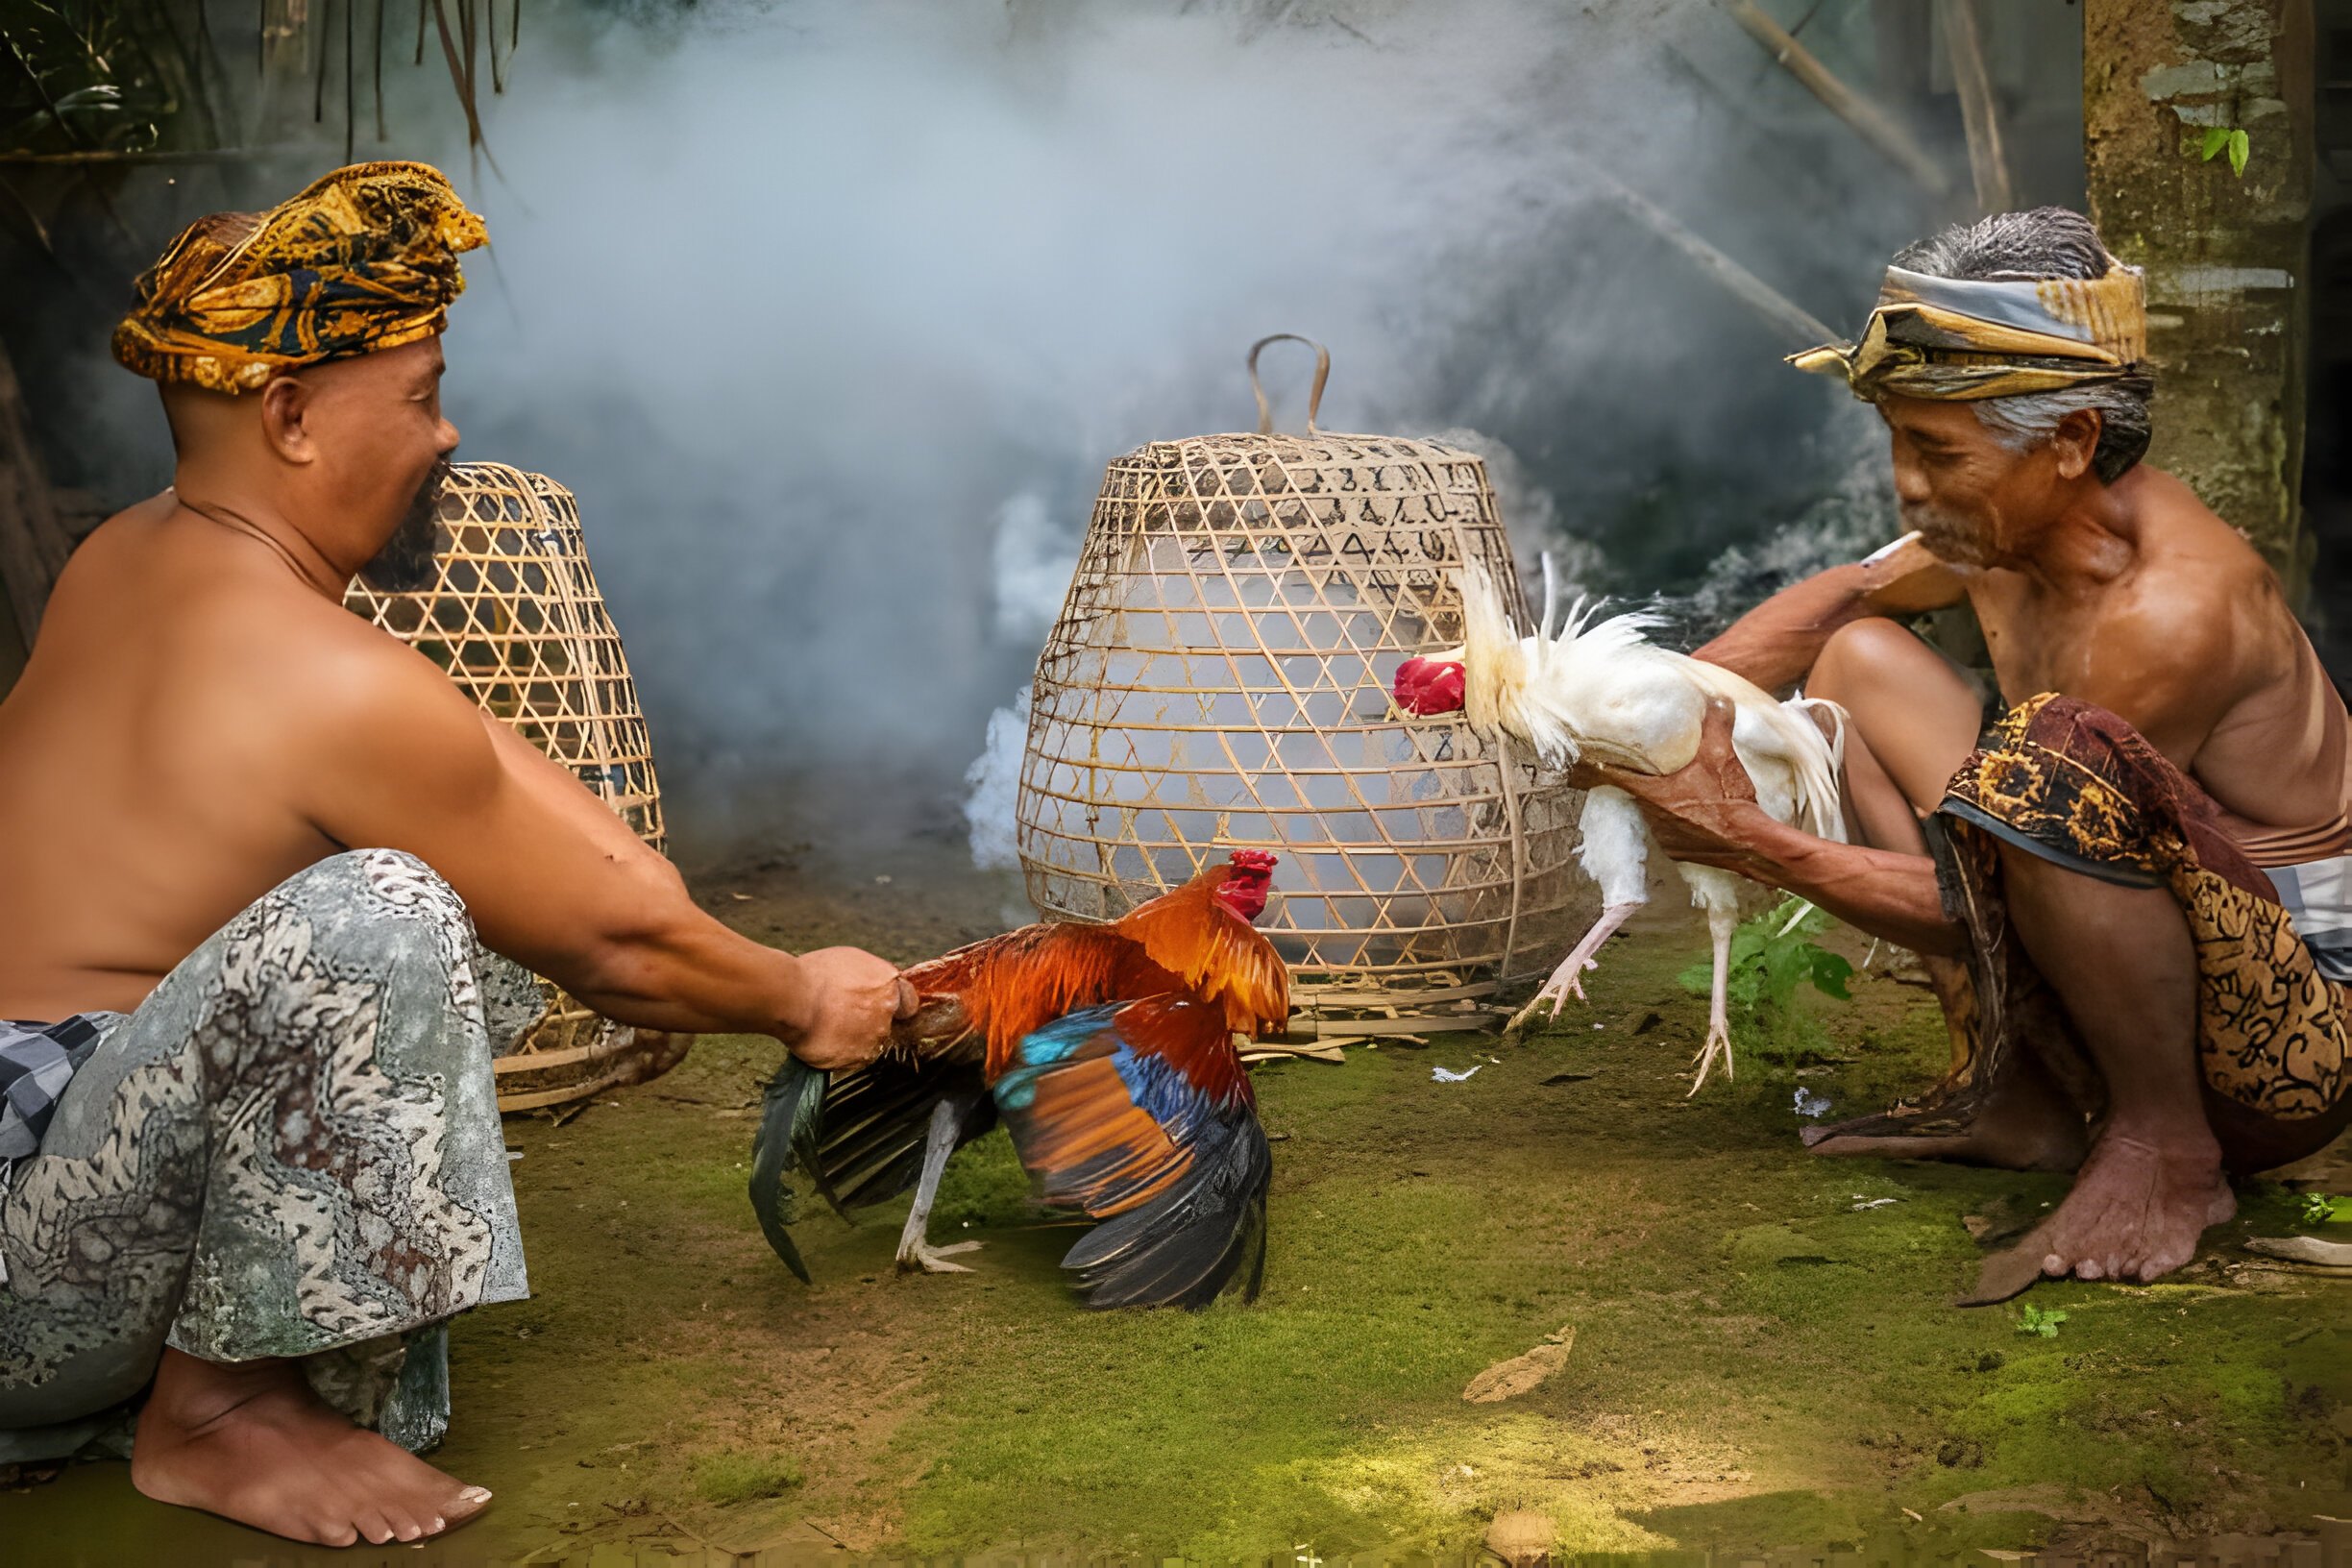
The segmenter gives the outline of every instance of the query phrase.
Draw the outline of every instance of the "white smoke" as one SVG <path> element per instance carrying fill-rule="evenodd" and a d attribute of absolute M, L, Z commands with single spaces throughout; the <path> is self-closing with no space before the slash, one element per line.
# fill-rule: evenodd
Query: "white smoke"
<path fill-rule="evenodd" d="M 438 160 L 486 216 L 495 250 L 468 259 L 472 292 L 453 309 L 445 401 L 474 456 L 543 470 L 571 486 L 645 698 L 679 832 L 700 838 L 786 828 L 811 838 L 947 826 L 992 709 L 1030 671 L 1107 459 L 1149 440 L 1247 427 L 1244 347 L 1269 331 L 1304 331 L 1334 350 L 1325 428 L 1406 432 L 1476 426 L 1526 553 L 1548 544 L 1577 579 L 1648 590 L 1793 513 L 1824 478 L 1792 460 L 1843 396 L 1783 370 L 1783 342 L 1607 197 L 1590 167 L 1645 194 L 1825 320 L 1857 319 L 1890 251 L 1926 227 L 1916 198 L 1713 7 L 1656 0 L 1152 0 L 941 5 L 910 0 L 712 0 L 660 25 L 600 7 L 536 15 L 486 129 L 503 179 L 469 177 L 464 144 L 446 130 L 361 151 Z M 1268 382 L 1286 429 L 1302 421 L 1302 356 L 1268 355 Z M 392 115 L 396 127 L 453 124 L 438 103 Z"/>
<path fill-rule="evenodd" d="M 994 595 L 993 629 L 998 639 L 1017 646 L 1041 643 L 1061 608 L 1082 540 L 1082 531 L 1057 519 L 1042 495 L 1026 490 L 1009 499 L 997 511 L 992 559 L 992 579 Z"/>
<path fill-rule="evenodd" d="M 985 747 L 965 772 L 967 792 L 964 807 L 971 854 L 975 866 L 985 870 L 1018 868 L 1017 796 L 1032 698 L 1030 688 L 1023 687 L 1010 706 L 994 710 L 989 721 Z"/>
<path fill-rule="evenodd" d="M 1829 489 L 1793 522 L 1755 542 L 1731 547 L 1715 559 L 1687 601 L 1688 614 L 1699 626 L 1719 627 L 1783 587 L 1832 565 L 1856 561 L 1901 532 L 1884 429 L 1879 421 L 1857 404 L 1828 425 L 1822 441 L 1824 467 L 1836 476 Z"/>

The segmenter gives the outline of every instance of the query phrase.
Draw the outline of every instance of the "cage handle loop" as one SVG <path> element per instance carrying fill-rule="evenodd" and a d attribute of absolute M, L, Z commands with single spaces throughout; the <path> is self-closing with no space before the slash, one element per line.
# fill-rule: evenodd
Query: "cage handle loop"
<path fill-rule="evenodd" d="M 1259 376 L 1258 363 L 1261 352 L 1270 344 L 1281 341 L 1294 341 L 1312 347 L 1316 355 L 1315 371 L 1309 397 L 1307 433 L 1315 434 L 1320 400 L 1328 379 L 1331 361 L 1329 351 L 1320 343 L 1301 335 L 1286 332 L 1268 335 L 1252 345 L 1248 355 L 1247 364 L 1258 410 L 1258 434 L 1273 434 L 1272 411 Z"/>

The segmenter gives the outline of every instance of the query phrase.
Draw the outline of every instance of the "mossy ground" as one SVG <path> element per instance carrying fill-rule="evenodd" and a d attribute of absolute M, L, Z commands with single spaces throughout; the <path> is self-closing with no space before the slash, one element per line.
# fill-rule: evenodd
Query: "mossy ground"
<path fill-rule="evenodd" d="M 1682 1097 L 1704 1006 L 1674 982 L 1702 939 L 1673 909 L 1608 948 L 1590 1004 L 1523 1046 L 1461 1035 L 1259 1070 L 1278 1164 L 1264 1297 L 1195 1313 L 1085 1314 L 1069 1303 L 1054 1265 L 1075 1233 L 1039 1223 L 1000 1136 L 951 1167 L 935 1234 L 986 1240 L 970 1276 L 900 1278 L 890 1267 L 897 1213 L 850 1228 L 820 1211 L 799 1227 L 817 1286 L 802 1287 L 764 1249 L 742 1193 L 754 1100 L 778 1048 L 763 1040 L 708 1039 L 667 1079 L 604 1098 L 572 1121 L 510 1123 L 535 1298 L 464 1318 L 454 1334 L 455 1429 L 438 1462 L 500 1494 L 484 1521 L 406 1561 L 556 1560 L 610 1547 L 1248 1558 L 1464 1554 L 1499 1507 L 1551 1512 L 1568 1549 L 1597 1552 L 1877 1541 L 1943 1552 L 2114 1531 L 2190 1533 L 2352 1511 L 2352 1297 L 2346 1286 L 2246 1268 L 2238 1239 L 2296 1229 L 2292 1192 L 2259 1184 L 2192 1269 L 2150 1289 L 2046 1284 L 2033 1299 L 2070 1314 L 2056 1338 L 2021 1335 L 2013 1311 L 1951 1308 L 1978 1255 L 1962 1216 L 2027 1217 L 2063 1191 L 2064 1180 L 1915 1164 L 1816 1163 L 1797 1145 L 1794 1085 L 1867 1110 L 1934 1076 L 1947 1046 L 1924 992 L 1868 978 L 1850 1007 L 1823 1006 L 1829 1061 L 1742 1064 L 1739 1081 Z M 95 1464 L 0 1503 L 0 1538 L 75 1540 L 53 1560 L 204 1562 L 286 1556 L 253 1535 L 138 1501 L 120 1464 Z M 904 876 L 810 900 L 782 870 L 711 888 L 713 909 L 789 944 L 814 930 L 912 958 L 995 923 L 997 887 L 930 902 Z M 1573 1326 L 1566 1368 L 1534 1392 L 1499 1406 L 1461 1402 L 1473 1374 Z M 1467 1083 L 1433 1083 L 1431 1066 L 1481 1064 Z"/>

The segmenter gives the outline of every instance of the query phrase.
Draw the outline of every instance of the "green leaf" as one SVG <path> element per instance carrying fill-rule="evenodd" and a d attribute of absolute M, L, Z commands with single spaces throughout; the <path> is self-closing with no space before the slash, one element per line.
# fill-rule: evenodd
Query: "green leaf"
<path fill-rule="evenodd" d="M 2067 1320 L 2068 1314 L 2064 1310 L 2046 1310 L 2030 1304 L 2023 1304 L 2016 1331 L 2021 1334 L 2053 1338 L 2058 1335 L 2059 1326 Z"/>
<path fill-rule="evenodd" d="M 1850 962 L 1840 955 L 1817 948 L 1814 953 L 1811 978 L 1817 990 L 1839 1000 L 1852 1000 L 1847 982 L 1855 970 Z"/>
<path fill-rule="evenodd" d="M 2250 138 L 2243 129 L 2230 131 L 2227 140 L 2229 161 L 2234 175 L 2242 178 L 2250 154 Z"/>
<path fill-rule="evenodd" d="M 2200 142 L 2200 156 L 2202 160 L 2209 161 L 2220 153 L 2231 138 L 2230 129 L 2223 127 L 2211 127 L 2203 133 Z"/>

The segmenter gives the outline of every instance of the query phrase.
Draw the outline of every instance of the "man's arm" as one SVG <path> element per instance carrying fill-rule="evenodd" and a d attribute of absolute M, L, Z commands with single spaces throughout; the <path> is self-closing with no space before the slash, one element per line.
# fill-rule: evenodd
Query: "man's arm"
<path fill-rule="evenodd" d="M 502 734 L 429 662 L 405 649 L 372 647 L 343 658 L 337 714 L 312 738 L 302 763 L 306 808 L 320 830 L 341 844 L 407 849 L 432 867 L 460 894 L 486 944 L 551 978 L 599 1011 L 628 1024 L 690 1032 L 759 1032 L 789 1040 L 814 1066 L 848 1066 L 870 1059 L 907 996 L 894 966 L 854 949 L 828 949 L 796 958 L 741 937 L 695 906 L 674 868 L 642 843 L 580 784 L 510 734 Z"/>
<path fill-rule="evenodd" d="M 1593 769 L 1594 780 L 1623 789 L 1638 801 L 1659 845 L 1674 860 L 1715 866 L 1798 894 L 1872 935 L 1927 954 L 1955 955 L 1965 952 L 1965 932 L 1944 916 L 1933 862 L 1925 857 L 1839 844 L 1779 822 L 1762 810 L 1732 744 L 1733 705 L 1718 698 L 1709 703 L 1698 754 L 1691 763 L 1671 775 L 1645 775 L 1608 769 Z"/>
<path fill-rule="evenodd" d="M 1695 652 L 1694 656 L 1731 670 L 1769 692 L 1804 679 L 1830 635 L 1855 620 L 1876 615 L 1910 615 L 1957 603 L 1965 595 L 1961 576 L 1926 550 L 1915 532 L 1858 563 L 1831 568 L 1788 587 L 1757 606 Z"/>

